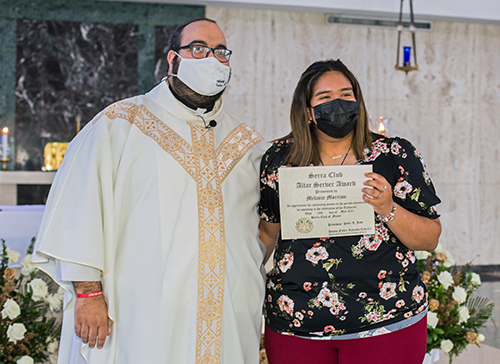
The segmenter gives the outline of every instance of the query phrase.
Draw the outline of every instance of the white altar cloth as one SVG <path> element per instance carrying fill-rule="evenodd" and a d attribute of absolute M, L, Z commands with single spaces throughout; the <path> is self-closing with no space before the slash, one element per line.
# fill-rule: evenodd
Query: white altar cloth
<path fill-rule="evenodd" d="M 32 238 L 37 236 L 45 206 L 43 205 L 34 205 L 4 206 L 0 205 L 0 239 L 4 239 L 7 247 L 20 253 L 21 255 L 19 262 L 22 260 L 25 255 Z"/>

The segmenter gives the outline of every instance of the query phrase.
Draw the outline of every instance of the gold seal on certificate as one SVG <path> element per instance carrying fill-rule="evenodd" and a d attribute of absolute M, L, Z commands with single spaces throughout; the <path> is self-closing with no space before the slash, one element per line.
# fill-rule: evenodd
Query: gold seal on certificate
<path fill-rule="evenodd" d="M 304 234 L 310 233 L 313 229 L 314 225 L 311 219 L 310 219 L 306 217 L 302 217 L 298 219 L 295 225 L 297 231 Z"/>
<path fill-rule="evenodd" d="M 363 182 L 367 179 L 364 174 L 372 171 L 372 165 L 357 165 L 353 166 L 327 166 L 305 167 L 279 167 L 279 195 L 281 219 L 282 239 L 293 239 L 374 234 L 374 212 L 372 206 L 362 200 L 362 194 Z"/>

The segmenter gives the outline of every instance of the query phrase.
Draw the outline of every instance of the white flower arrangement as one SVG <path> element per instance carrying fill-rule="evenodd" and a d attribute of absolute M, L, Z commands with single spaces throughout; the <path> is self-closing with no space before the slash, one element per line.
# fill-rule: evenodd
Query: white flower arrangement
<path fill-rule="evenodd" d="M 4 320 L 7 316 L 10 320 L 13 320 L 20 315 L 21 311 L 19 306 L 16 301 L 10 298 L 4 303 L 3 309 L 1 312 L 2 317 Z"/>
<path fill-rule="evenodd" d="M 31 262 L 34 239 L 33 239 L 26 256 L 21 262 L 22 268 L 17 272 L 8 265 L 17 263 L 21 255 L 17 252 L 6 248 L 4 239 L 2 243 L 0 273 L 0 308 L 1 312 L 0 329 L 0 364 L 12 364 L 57 363 L 57 351 L 61 327 L 60 318 L 53 316 L 53 312 L 61 310 L 63 298 L 63 289 L 56 290 L 54 283 L 43 274 Z"/>
<path fill-rule="evenodd" d="M 16 364 L 34 364 L 34 359 L 29 356 L 22 356 L 18 361 L 17 359 Z"/>
<path fill-rule="evenodd" d="M 5 252 L 8 259 L 8 264 L 11 265 L 17 263 L 20 257 L 20 253 L 15 251 L 13 251 L 6 247 Z"/>
<path fill-rule="evenodd" d="M 15 344 L 19 341 L 24 339 L 26 331 L 26 327 L 22 324 L 18 323 L 14 323 L 14 324 L 9 325 L 7 331 L 7 336 L 10 342 L 12 342 Z"/>
<path fill-rule="evenodd" d="M 478 331 L 492 315 L 493 304 L 486 298 L 472 297 L 473 292 L 477 290 L 481 283 L 480 275 L 471 271 L 471 264 L 467 263 L 464 267 L 458 268 L 448 252 L 439 246 L 433 253 L 421 252 L 415 252 L 417 259 L 417 267 L 423 280 L 426 284 L 429 295 L 429 310 L 427 316 L 428 335 L 427 346 L 427 353 L 434 349 L 440 349 L 449 355 L 450 364 L 454 357 L 459 355 L 470 343 L 478 345 L 485 340 L 485 336 Z"/>

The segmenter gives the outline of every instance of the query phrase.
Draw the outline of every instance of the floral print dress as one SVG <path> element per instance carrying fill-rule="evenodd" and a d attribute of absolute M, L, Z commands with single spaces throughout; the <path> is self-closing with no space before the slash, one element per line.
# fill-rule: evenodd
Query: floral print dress
<path fill-rule="evenodd" d="M 270 329 L 278 333 L 308 337 L 324 338 L 359 333 L 404 321 L 424 312 L 428 305 L 428 295 L 415 265 L 416 258 L 414 252 L 401 243 L 385 224 L 378 222 L 374 213 L 376 230 L 375 235 L 315 238 L 284 240 L 279 237 L 275 251 L 273 269 L 268 273 L 265 306 L 266 323 Z M 357 164 L 372 164 L 374 172 L 383 175 L 392 187 L 394 202 L 405 209 L 424 217 L 435 219 L 439 217 L 434 206 L 440 203 L 421 156 L 411 143 L 404 139 L 383 137 L 374 141 L 372 150 L 365 151 L 365 157 Z M 284 159 L 293 140 L 275 142 L 266 152 L 261 163 L 261 198 L 259 207 L 261 218 L 272 223 L 280 223 L 278 168 L 284 165 Z"/>

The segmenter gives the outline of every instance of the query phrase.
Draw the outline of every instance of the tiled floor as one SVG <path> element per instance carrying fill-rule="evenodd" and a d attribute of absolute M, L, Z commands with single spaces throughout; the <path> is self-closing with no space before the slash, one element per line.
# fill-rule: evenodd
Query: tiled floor
<path fill-rule="evenodd" d="M 480 331 L 486 336 L 486 340 L 478 347 L 474 345 L 469 345 L 467 349 L 458 357 L 453 362 L 453 364 L 495 364 L 500 363 L 500 280 L 486 282 L 483 277 L 483 283 L 475 293 L 474 296 L 486 297 L 490 299 L 495 305 L 493 313 L 494 324 L 492 321 L 488 321 L 484 330 Z M 434 364 L 448 364 L 449 360 L 448 356 L 442 352 L 440 354 L 440 359 Z"/>

